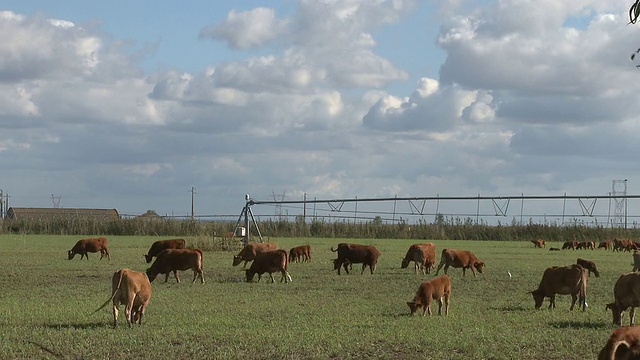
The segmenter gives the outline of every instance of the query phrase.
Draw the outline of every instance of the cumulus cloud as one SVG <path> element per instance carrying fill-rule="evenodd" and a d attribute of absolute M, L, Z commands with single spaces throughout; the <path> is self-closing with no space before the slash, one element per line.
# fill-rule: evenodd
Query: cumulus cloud
<path fill-rule="evenodd" d="M 226 41 L 232 49 L 246 49 L 259 46 L 269 41 L 274 39 L 284 31 L 287 25 L 287 21 L 277 20 L 274 9 L 259 7 L 248 11 L 240 12 L 232 10 L 224 21 L 214 26 L 210 26 L 202 29 L 199 36 L 202 38 L 212 38 L 218 40 Z"/>

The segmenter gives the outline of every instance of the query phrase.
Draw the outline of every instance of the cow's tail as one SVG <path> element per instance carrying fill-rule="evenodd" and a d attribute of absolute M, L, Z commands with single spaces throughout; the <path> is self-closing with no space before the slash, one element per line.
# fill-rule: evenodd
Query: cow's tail
<path fill-rule="evenodd" d="M 120 270 L 117 272 L 121 274 L 120 275 L 117 287 L 116 288 L 113 292 L 110 298 L 100 307 L 90 314 L 91 315 L 95 314 L 96 313 L 101 310 L 108 305 L 108 303 L 112 301 L 119 290 L 120 288 L 123 276 L 122 270 Z"/>
<path fill-rule="evenodd" d="M 334 250 L 332 246 L 330 249 L 332 252 L 337 252 L 338 250 L 339 249 Z"/>
<path fill-rule="evenodd" d="M 285 275 L 289 282 L 292 282 L 292 279 L 288 271 L 288 267 L 289 261 L 287 253 L 283 249 L 284 257 L 284 265 Z"/>
<path fill-rule="evenodd" d="M 586 299 L 587 293 L 588 270 L 583 268 L 581 269 L 580 288 L 579 296 L 581 303 L 583 312 L 584 310 L 585 312 L 587 305 Z"/>

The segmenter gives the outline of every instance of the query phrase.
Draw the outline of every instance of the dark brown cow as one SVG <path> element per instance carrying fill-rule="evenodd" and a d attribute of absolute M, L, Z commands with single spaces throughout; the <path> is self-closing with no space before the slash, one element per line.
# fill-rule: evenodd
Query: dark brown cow
<path fill-rule="evenodd" d="M 436 259 L 435 253 L 436 249 L 435 245 L 432 243 L 425 243 L 423 244 L 414 244 L 410 246 L 401 264 L 401 268 L 407 268 L 410 262 L 413 261 L 414 265 L 415 273 L 418 274 L 418 271 L 421 267 L 423 274 L 430 273 L 431 269 L 435 267 Z"/>
<path fill-rule="evenodd" d="M 110 260 L 110 253 L 108 247 L 108 243 L 107 238 L 101 237 L 99 238 L 88 238 L 79 240 L 68 253 L 68 258 L 69 260 L 73 259 L 76 254 L 81 254 L 81 260 L 84 256 L 88 261 L 88 253 L 93 253 L 100 252 L 101 254 L 100 260 L 105 256 Z"/>
<path fill-rule="evenodd" d="M 598 360 L 636 360 L 640 359 L 640 326 L 624 326 L 613 330 L 607 342 L 598 355 Z"/>
<path fill-rule="evenodd" d="M 552 247 L 548 250 L 551 251 L 561 251 L 561 250 L 560 248 Z"/>
<path fill-rule="evenodd" d="M 484 262 L 480 261 L 471 251 L 451 249 L 443 249 L 441 256 L 441 261 L 436 272 L 436 277 L 439 273 L 440 269 L 444 266 L 444 271 L 446 275 L 449 267 L 459 268 L 463 268 L 463 276 L 466 276 L 466 269 L 470 268 L 475 278 L 476 275 L 475 270 L 482 274 L 485 265 Z"/>
<path fill-rule="evenodd" d="M 569 249 L 571 249 L 576 250 L 578 246 L 579 243 L 576 241 L 568 241 L 563 243 L 562 250 Z"/>
<path fill-rule="evenodd" d="M 437 300 L 439 306 L 438 311 L 438 315 L 441 315 L 442 311 L 443 303 L 445 308 L 445 315 L 448 315 L 451 292 L 451 280 L 446 274 L 426 281 L 422 282 L 417 291 L 413 301 L 407 303 L 410 309 L 412 316 L 421 306 L 423 309 L 423 317 L 426 314 L 431 315 L 430 305 L 432 300 Z"/>
<path fill-rule="evenodd" d="M 257 253 L 255 258 L 249 269 L 245 270 L 247 282 L 252 282 L 255 274 L 258 274 L 258 283 L 261 279 L 261 277 L 266 271 L 269 275 L 273 284 L 275 281 L 272 273 L 279 272 L 282 274 L 281 281 L 285 281 L 285 283 L 292 281 L 290 274 L 288 272 L 288 265 L 287 252 L 284 250 L 278 249 L 270 251 Z"/>
<path fill-rule="evenodd" d="M 537 239 L 535 240 L 531 240 L 531 241 L 534 245 L 535 248 L 542 248 L 546 246 L 546 241 L 543 239 Z"/>
<path fill-rule="evenodd" d="M 159 240 L 154 242 L 148 251 L 144 256 L 147 263 L 151 263 L 154 257 L 155 257 L 161 252 L 166 249 L 185 249 L 185 239 L 171 239 L 169 240 Z"/>
<path fill-rule="evenodd" d="M 337 252 L 338 258 L 334 260 L 334 270 L 338 270 L 338 275 L 340 275 L 341 267 L 343 267 L 346 273 L 349 274 L 349 268 L 350 264 L 355 264 L 362 263 L 362 269 L 361 274 L 363 274 L 367 266 L 369 266 L 371 274 L 373 274 L 375 270 L 379 256 L 381 256 L 380 252 L 374 245 L 367 245 L 340 243 L 335 251 L 331 246 L 331 252 Z"/>
<path fill-rule="evenodd" d="M 178 284 L 179 283 L 178 270 L 193 270 L 194 276 L 192 281 L 194 284 L 198 276 L 200 278 L 202 283 L 204 283 L 203 270 L 203 255 L 201 249 L 164 249 L 157 257 L 151 266 L 146 271 L 150 281 L 153 282 L 158 274 L 166 274 L 165 283 L 168 281 L 169 275 L 172 271 Z"/>
<path fill-rule="evenodd" d="M 608 240 L 604 241 L 601 241 L 598 246 L 598 249 L 603 248 L 606 250 L 612 249 L 613 248 L 613 244 L 612 240 Z"/>
<path fill-rule="evenodd" d="M 621 275 L 616 282 L 613 289 L 614 297 L 614 302 L 606 305 L 606 308 L 612 310 L 613 323 L 620 326 L 622 319 L 622 313 L 630 307 L 629 316 L 630 320 L 628 325 L 634 325 L 635 317 L 635 307 L 640 306 L 640 272 L 632 272 Z"/>
<path fill-rule="evenodd" d="M 302 245 L 291 248 L 289 254 L 289 262 L 310 262 L 311 260 L 311 250 L 310 245 Z"/>
<path fill-rule="evenodd" d="M 599 277 L 600 275 L 595 263 L 592 261 L 580 258 L 578 258 L 576 263 L 584 268 L 588 270 L 589 276 L 590 276 L 592 272 L 594 273 L 596 277 Z"/>
<path fill-rule="evenodd" d="M 255 258 L 257 253 L 269 251 L 278 249 L 278 246 L 274 243 L 249 243 L 237 254 L 239 255 L 234 256 L 232 265 L 235 266 L 239 265 L 240 263 L 244 261 L 243 269 L 245 268 L 248 262 L 253 261 Z"/>
<path fill-rule="evenodd" d="M 541 307 L 545 297 L 550 297 L 550 302 L 549 309 L 555 309 L 555 298 L 556 294 L 566 295 L 569 294 L 572 296 L 572 303 L 570 309 L 572 311 L 577 299 L 585 312 L 587 306 L 586 302 L 587 286 L 587 270 L 576 264 L 567 266 L 561 267 L 555 266 L 547 268 L 544 273 L 538 288 L 531 292 L 535 302 L 535 308 L 538 309 Z"/>
<path fill-rule="evenodd" d="M 151 285 L 149 279 L 146 274 L 124 268 L 113 273 L 112 280 L 112 296 L 98 309 L 94 313 L 102 309 L 111 301 L 113 302 L 113 327 L 117 327 L 117 319 L 120 305 L 125 305 L 125 313 L 127 322 L 130 327 L 137 322 L 141 326 L 143 316 L 151 297 L 152 293 Z"/>

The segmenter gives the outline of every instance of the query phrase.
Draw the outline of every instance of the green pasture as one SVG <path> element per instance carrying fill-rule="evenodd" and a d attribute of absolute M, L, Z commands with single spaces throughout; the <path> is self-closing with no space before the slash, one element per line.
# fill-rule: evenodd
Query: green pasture
<path fill-rule="evenodd" d="M 547 244 L 547 249 L 536 249 L 529 242 L 457 241 L 436 241 L 438 262 L 442 248 L 448 247 L 471 250 L 486 263 L 485 273 L 474 278 L 470 272 L 463 278 L 461 269 L 449 269 L 453 288 L 449 316 L 410 316 L 406 302 L 411 300 L 420 282 L 435 275 L 415 275 L 412 268 L 400 270 L 400 262 L 406 250 L 416 240 L 365 240 L 272 238 L 282 249 L 309 243 L 312 248 L 312 263 L 290 263 L 291 284 L 272 283 L 266 274 L 260 283 L 245 283 L 241 267 L 231 267 L 233 252 L 204 251 L 205 284 L 191 284 L 192 271 L 181 272 L 181 284 L 171 276 L 167 284 L 161 275 L 152 283 L 153 295 L 141 327 L 128 328 L 121 312 L 118 327 L 113 330 L 110 306 L 90 316 L 110 296 L 112 272 L 125 267 L 143 272 L 148 266 L 142 257 L 156 237 L 108 237 L 113 260 L 99 260 L 99 254 L 90 254 L 90 260 L 66 260 L 66 253 L 80 237 L 1 235 L 0 240 L 0 359 L 390 359 L 594 359 L 613 328 L 610 312 L 605 311 L 605 304 L 613 300 L 612 287 L 619 275 L 631 270 L 631 254 L 599 250 L 568 250 L 550 253 L 548 247 L 561 244 Z M 573 264 L 578 257 L 594 260 L 601 271 L 601 278 L 590 277 L 587 312 L 569 311 L 570 296 L 559 296 L 557 310 L 547 311 L 548 299 L 541 310 L 534 310 L 530 291 L 536 288 L 546 266 Z M 330 261 L 336 256 L 328 249 L 340 242 L 353 242 L 376 245 L 382 253 L 376 272 L 360 274 L 360 265 L 354 265 L 353 274 L 337 276 Z M 432 308 L 437 315 L 437 303 Z"/>

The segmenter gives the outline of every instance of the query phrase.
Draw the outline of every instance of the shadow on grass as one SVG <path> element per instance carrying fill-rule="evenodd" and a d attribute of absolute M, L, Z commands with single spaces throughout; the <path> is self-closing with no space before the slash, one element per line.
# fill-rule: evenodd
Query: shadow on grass
<path fill-rule="evenodd" d="M 92 329 L 111 328 L 113 323 L 107 322 L 90 322 L 92 323 L 70 324 L 46 324 L 45 327 L 52 329 L 64 330 L 68 329 L 81 330 Z"/>
<path fill-rule="evenodd" d="M 611 325 L 606 323 L 600 322 L 576 321 L 554 321 L 549 323 L 549 325 L 555 328 L 564 329 L 607 329 L 611 328 Z"/>
<path fill-rule="evenodd" d="M 24 342 L 31 344 L 35 346 L 44 352 L 45 352 L 57 358 L 59 358 L 63 359 L 68 358 L 63 354 L 59 353 L 47 347 L 40 343 L 34 341 L 28 340 L 24 340 Z"/>
<path fill-rule="evenodd" d="M 494 310 L 502 312 L 518 312 L 529 311 L 533 311 L 533 308 L 529 307 L 525 307 L 524 305 L 506 305 L 508 306 L 495 307 L 491 307 L 490 310 Z"/>

